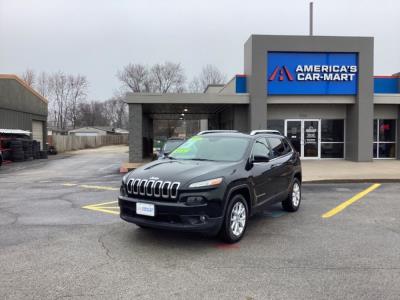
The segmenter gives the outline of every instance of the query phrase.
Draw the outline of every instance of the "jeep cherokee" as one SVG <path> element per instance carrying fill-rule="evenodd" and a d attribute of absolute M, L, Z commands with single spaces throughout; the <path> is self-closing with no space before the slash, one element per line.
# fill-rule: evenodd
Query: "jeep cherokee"
<path fill-rule="evenodd" d="M 134 223 L 141 227 L 200 232 L 215 236 L 218 232 L 224 240 L 230 243 L 239 241 L 245 232 L 249 216 L 265 209 L 266 205 L 281 202 L 284 210 L 292 212 L 297 211 L 300 205 L 302 176 L 299 155 L 285 137 L 274 134 L 264 134 L 250 135 L 241 133 L 211 132 L 192 137 L 164 158 L 145 165 L 125 175 L 123 179 L 119 197 L 120 215 L 123 220 Z"/>

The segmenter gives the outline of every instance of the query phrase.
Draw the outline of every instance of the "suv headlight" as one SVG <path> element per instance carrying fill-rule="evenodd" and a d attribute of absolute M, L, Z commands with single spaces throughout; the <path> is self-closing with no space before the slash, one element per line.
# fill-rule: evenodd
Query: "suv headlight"
<path fill-rule="evenodd" d="M 189 188 L 209 187 L 217 186 L 222 182 L 223 178 L 221 176 L 220 178 L 216 178 L 203 181 L 192 183 L 189 186 Z"/>
<path fill-rule="evenodd" d="M 127 183 L 127 180 L 129 176 L 129 173 L 128 173 L 124 175 L 122 179 L 122 183 L 125 184 Z"/>

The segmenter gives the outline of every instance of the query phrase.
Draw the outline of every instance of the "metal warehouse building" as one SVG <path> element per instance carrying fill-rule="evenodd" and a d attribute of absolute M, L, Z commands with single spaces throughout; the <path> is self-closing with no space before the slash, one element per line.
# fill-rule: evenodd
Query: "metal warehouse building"
<path fill-rule="evenodd" d="M 133 93 L 127 94 L 130 116 L 130 162 L 140 161 L 150 153 L 152 141 L 157 138 L 155 129 L 166 120 L 180 120 L 185 123 L 194 120 L 201 120 L 201 129 L 234 129 L 244 132 L 256 129 L 277 129 L 289 138 L 303 159 L 345 159 L 355 161 L 370 161 L 374 159 L 400 159 L 399 137 L 400 130 L 400 73 L 388 76 L 373 76 L 374 56 L 374 39 L 369 37 L 295 36 L 253 35 L 244 44 L 244 74 L 236 76 L 224 86 L 210 86 L 204 93 L 192 94 L 147 94 Z"/>
<path fill-rule="evenodd" d="M 0 129 L 19 129 L 32 132 L 32 138 L 40 142 L 41 144 L 41 148 L 45 147 L 47 132 L 47 125 L 48 103 L 46 99 L 29 86 L 21 79 L 14 75 L 0 75 Z"/>

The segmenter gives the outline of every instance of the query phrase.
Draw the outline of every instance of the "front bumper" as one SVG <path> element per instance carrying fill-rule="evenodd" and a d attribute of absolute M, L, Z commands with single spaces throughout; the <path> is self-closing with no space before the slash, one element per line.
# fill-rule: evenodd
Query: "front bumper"
<path fill-rule="evenodd" d="M 208 203 L 197 205 L 187 205 L 186 203 L 178 202 L 160 202 L 119 196 L 120 216 L 123 220 L 140 225 L 154 228 L 180 231 L 201 232 L 218 232 L 221 226 L 223 220 L 223 216 L 217 217 L 210 213 L 210 207 Z M 153 217 L 145 216 L 136 214 L 136 202 L 155 204 L 155 216 Z"/>

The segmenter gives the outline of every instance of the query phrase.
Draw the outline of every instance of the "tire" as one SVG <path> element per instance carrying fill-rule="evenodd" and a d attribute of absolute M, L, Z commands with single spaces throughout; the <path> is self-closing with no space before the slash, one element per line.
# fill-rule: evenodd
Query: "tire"
<path fill-rule="evenodd" d="M 22 161 L 23 161 L 25 157 L 24 152 L 21 150 L 13 150 L 12 149 L 11 154 L 12 161 L 17 161 L 15 162 Z"/>
<path fill-rule="evenodd" d="M 11 148 L 16 147 L 22 147 L 22 142 L 19 140 L 11 140 L 10 142 L 10 146 Z"/>
<path fill-rule="evenodd" d="M 40 160 L 41 159 L 47 159 L 48 158 L 47 153 L 46 151 L 39 151 Z"/>
<path fill-rule="evenodd" d="M 295 177 L 291 185 L 290 191 L 287 197 L 283 202 L 282 200 L 282 206 L 284 210 L 290 212 L 294 212 L 298 210 L 300 206 L 301 202 L 301 185 L 300 181 L 296 178 Z"/>
<path fill-rule="evenodd" d="M 3 160 L 10 160 L 11 158 L 11 151 L 7 150 L 9 151 L 4 151 L 3 154 Z"/>
<path fill-rule="evenodd" d="M 231 199 L 227 207 L 224 219 L 220 233 L 221 238 L 228 243 L 235 243 L 241 240 L 245 233 L 247 227 L 248 215 L 248 207 L 246 199 L 240 194 L 235 194 Z"/>

